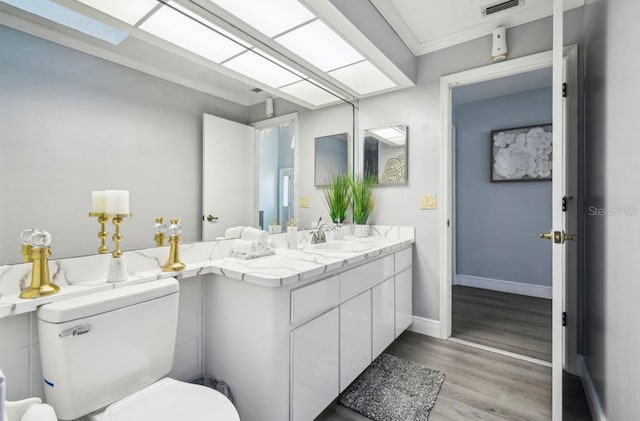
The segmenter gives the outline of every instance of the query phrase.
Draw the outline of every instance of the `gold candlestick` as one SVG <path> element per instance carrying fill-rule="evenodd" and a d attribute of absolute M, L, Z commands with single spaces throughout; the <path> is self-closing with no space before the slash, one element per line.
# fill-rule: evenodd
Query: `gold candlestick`
<path fill-rule="evenodd" d="M 105 213 L 95 212 L 88 213 L 90 217 L 97 217 L 97 219 L 100 224 L 101 228 L 97 236 L 100 240 L 100 246 L 97 251 L 101 254 L 105 254 L 109 252 L 108 246 L 107 248 L 106 244 L 106 240 L 108 236 L 108 232 L 106 230 L 106 224 L 109 218 Z"/>
<path fill-rule="evenodd" d="M 115 258 L 120 258 L 124 254 L 120 248 L 120 244 L 124 237 L 120 232 L 120 226 L 125 218 L 131 216 L 130 212 L 128 214 L 118 214 L 108 215 L 108 217 L 111 217 L 115 229 L 115 233 L 113 234 L 112 239 L 114 242 L 114 250 L 111 255 Z"/>

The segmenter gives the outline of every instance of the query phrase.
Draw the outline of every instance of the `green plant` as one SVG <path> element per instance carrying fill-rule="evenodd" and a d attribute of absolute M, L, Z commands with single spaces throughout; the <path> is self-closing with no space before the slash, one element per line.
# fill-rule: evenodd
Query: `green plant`
<path fill-rule="evenodd" d="M 332 222 L 345 222 L 346 214 L 351 201 L 350 186 L 351 188 L 351 180 L 349 176 L 342 174 L 331 175 L 323 192 Z"/>
<path fill-rule="evenodd" d="M 353 199 L 353 222 L 356 224 L 366 224 L 374 205 L 374 188 L 377 183 L 377 177 L 366 174 L 363 178 L 362 176 L 356 178 L 351 181 L 351 188 Z"/>

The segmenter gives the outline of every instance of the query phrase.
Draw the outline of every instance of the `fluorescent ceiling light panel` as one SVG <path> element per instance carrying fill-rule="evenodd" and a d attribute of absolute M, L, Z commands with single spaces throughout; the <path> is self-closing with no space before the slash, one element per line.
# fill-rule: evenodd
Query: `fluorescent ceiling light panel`
<path fill-rule="evenodd" d="M 405 133 L 398 129 L 394 127 L 389 127 L 385 128 L 366 130 L 371 133 L 378 139 L 390 144 L 399 146 L 404 145 L 405 141 Z"/>
<path fill-rule="evenodd" d="M 174 10 L 170 7 L 164 6 L 153 14 L 139 26 L 139 28 L 195 54 L 217 63 L 221 62 L 245 50 L 243 46 L 216 32 L 217 31 L 234 39 L 238 39 L 228 33 L 172 2 L 168 4 L 181 11 Z M 182 13 L 195 17 L 200 22 L 206 22 L 209 28 L 187 16 Z"/>
<path fill-rule="evenodd" d="M 134 25 L 141 19 L 150 12 L 153 8 L 160 3 L 156 0 L 78 0 L 78 1 L 104 13 L 114 17 L 131 25 Z"/>
<path fill-rule="evenodd" d="M 128 33 L 109 26 L 97 20 L 91 18 L 48 0 L 3 0 L 3 2 L 10 5 L 59 24 L 84 33 L 95 38 L 117 45 L 127 37 Z"/>
<path fill-rule="evenodd" d="M 276 38 L 277 42 L 323 71 L 327 71 L 363 60 L 365 58 L 329 27 L 320 20 L 316 20 Z"/>
<path fill-rule="evenodd" d="M 340 98 L 332 94 L 305 80 L 280 88 L 279 90 L 291 95 L 315 106 L 319 106 L 324 105 L 338 101 Z"/>
<path fill-rule="evenodd" d="M 252 50 L 237 56 L 228 61 L 223 63 L 224 66 L 241 74 L 274 88 L 290 84 L 302 79 L 292 68 L 277 60 L 258 50 L 260 54 L 278 63 L 278 65 L 261 56 Z"/>
<path fill-rule="evenodd" d="M 301 24 L 315 18 L 314 14 L 296 0 L 209 0 L 269 37 L 273 37 Z"/>
<path fill-rule="evenodd" d="M 365 61 L 338 69 L 328 73 L 328 74 L 357 92 L 362 95 L 383 90 L 397 86 L 394 82 L 372 64 L 368 61 Z"/>

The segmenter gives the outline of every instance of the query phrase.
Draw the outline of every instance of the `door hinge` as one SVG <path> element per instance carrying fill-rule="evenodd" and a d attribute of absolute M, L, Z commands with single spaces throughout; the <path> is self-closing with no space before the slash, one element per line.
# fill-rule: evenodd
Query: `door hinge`
<path fill-rule="evenodd" d="M 567 325 L 567 314 L 568 313 L 564 312 L 562 314 L 562 326 L 566 327 Z"/>
<path fill-rule="evenodd" d="M 447 221 L 447 227 L 450 227 L 451 225 L 451 221 L 449 218 Z"/>
<path fill-rule="evenodd" d="M 562 211 L 565 212 L 567 211 L 568 200 L 570 200 L 574 198 L 571 196 L 563 196 L 562 201 Z"/>
<path fill-rule="evenodd" d="M 567 88 L 567 83 L 563 83 L 562 86 L 562 96 L 566 98 L 567 96 L 567 92 L 568 86 Z"/>

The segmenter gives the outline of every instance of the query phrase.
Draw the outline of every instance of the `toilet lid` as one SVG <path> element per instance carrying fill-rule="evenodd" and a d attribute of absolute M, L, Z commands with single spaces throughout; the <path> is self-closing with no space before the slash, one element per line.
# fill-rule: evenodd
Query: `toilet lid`
<path fill-rule="evenodd" d="M 222 394 L 208 387 L 186 383 L 169 378 L 165 378 L 109 406 L 105 411 L 102 420 L 107 421 L 174 421 L 179 420 L 202 421 L 222 420 L 229 421 L 240 421 L 239 416 L 233 404 Z"/>

